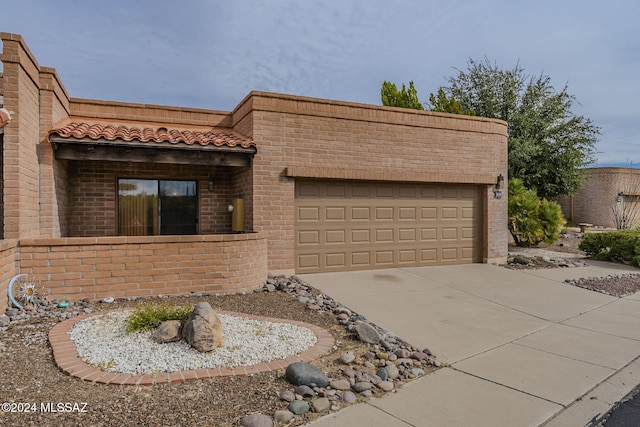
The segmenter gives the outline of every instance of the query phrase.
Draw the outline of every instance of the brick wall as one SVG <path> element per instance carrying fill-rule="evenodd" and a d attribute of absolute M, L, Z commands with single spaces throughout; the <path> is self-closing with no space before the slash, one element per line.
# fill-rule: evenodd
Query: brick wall
<path fill-rule="evenodd" d="M 13 239 L 9 240 L 4 240 L 0 241 L 0 315 L 3 315 L 8 305 L 7 289 L 10 281 L 18 272 L 17 266 L 17 240 Z"/>
<path fill-rule="evenodd" d="M 261 288 L 267 276 L 267 252 L 265 235 L 261 233 L 203 236 L 107 237 L 92 238 L 24 239 L 20 241 L 21 253 L 21 273 L 33 274 L 42 283 L 43 291 L 52 297 L 71 300 L 104 298 L 108 296 L 121 297 L 163 295 L 180 295 L 192 292 L 204 292 L 212 294 L 224 294 L 245 292 Z"/>
<path fill-rule="evenodd" d="M 296 177 L 480 184 L 484 186 L 486 214 L 484 226 L 486 237 L 484 259 L 489 260 L 505 257 L 507 252 L 506 199 L 494 200 L 492 186 L 499 174 L 507 175 L 507 124 L 497 120 L 374 106 L 258 92 L 253 92 L 234 111 L 234 127 L 245 130 L 250 122 L 258 149 L 253 166 L 253 223 L 256 230 L 267 231 L 269 238 L 269 267 L 275 271 L 292 271 L 294 260 L 294 189 Z"/>
<path fill-rule="evenodd" d="M 40 179 L 39 189 L 40 193 L 40 236 L 59 237 L 68 234 L 67 212 L 68 214 L 67 181 L 67 161 L 55 161 L 52 146 L 47 140 L 48 130 L 52 128 L 53 124 L 69 116 L 69 97 L 64 87 L 60 81 L 54 69 L 41 66 L 40 73 L 40 131 L 39 135 Z"/>
<path fill-rule="evenodd" d="M 640 195 L 640 169 L 616 167 L 605 167 L 601 168 L 589 168 L 585 170 L 586 181 L 574 197 L 563 197 L 558 200 L 567 219 L 575 223 L 588 223 L 605 227 L 616 227 L 613 210 L 617 203 L 618 193 L 635 194 Z"/>
<path fill-rule="evenodd" d="M 69 177 L 70 189 L 70 210 L 69 221 L 70 227 L 69 236 L 75 237 L 102 236 L 117 236 L 117 178 L 162 179 L 185 179 L 198 181 L 200 217 L 200 234 L 231 233 L 231 214 L 226 210 L 236 193 L 233 190 L 235 184 L 233 167 L 217 167 L 213 173 L 211 168 L 203 166 L 150 164 L 146 163 L 82 161 L 84 162 L 71 162 Z M 215 186 L 213 193 L 208 191 L 208 176 L 214 176 Z"/>
<path fill-rule="evenodd" d="M 12 112 L 12 121 L 4 129 L 3 157 L 4 189 L 4 238 L 17 238 L 27 236 L 37 236 L 39 232 L 39 168 L 38 157 L 40 108 L 39 103 L 39 88 L 40 82 L 39 67 L 33 56 L 20 36 L 0 32 L 3 48 L 1 59 L 3 64 L 3 86 L 4 108 Z"/>

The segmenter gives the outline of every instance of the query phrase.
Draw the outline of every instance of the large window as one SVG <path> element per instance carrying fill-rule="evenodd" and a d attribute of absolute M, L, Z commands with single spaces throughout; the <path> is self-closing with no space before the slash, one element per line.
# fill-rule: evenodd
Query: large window
<path fill-rule="evenodd" d="M 127 179 L 118 179 L 118 210 L 119 234 L 131 236 L 197 234 L 198 230 L 198 224 L 197 181 Z"/>

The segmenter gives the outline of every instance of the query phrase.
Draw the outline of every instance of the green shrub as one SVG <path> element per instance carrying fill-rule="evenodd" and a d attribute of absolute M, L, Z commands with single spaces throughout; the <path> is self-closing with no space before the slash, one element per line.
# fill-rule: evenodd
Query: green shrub
<path fill-rule="evenodd" d="M 579 248 L 584 251 L 587 256 L 599 260 L 612 261 L 630 263 L 636 266 L 640 266 L 640 230 L 622 230 L 618 231 L 599 233 L 589 233 L 584 235 L 580 243 Z"/>
<path fill-rule="evenodd" d="M 557 203 L 543 199 L 539 199 L 535 190 L 527 190 L 520 179 L 513 179 L 509 181 L 508 226 L 509 230 L 512 235 L 517 246 L 532 247 L 542 242 L 553 243 L 559 238 L 566 221 L 562 214 L 561 208 Z"/>
<path fill-rule="evenodd" d="M 142 330 L 150 330 L 160 325 L 163 321 L 174 320 L 186 321 L 193 310 L 193 306 L 187 305 L 178 306 L 166 303 L 159 305 L 151 305 L 139 306 L 132 312 L 127 321 L 127 333 L 130 333 Z"/>

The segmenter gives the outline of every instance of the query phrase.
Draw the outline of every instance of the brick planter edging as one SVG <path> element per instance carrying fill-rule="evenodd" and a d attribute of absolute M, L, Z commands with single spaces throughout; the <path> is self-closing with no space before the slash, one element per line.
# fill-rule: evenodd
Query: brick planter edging
<path fill-rule="evenodd" d="M 137 375 L 133 374 L 102 371 L 82 361 L 78 354 L 77 349 L 69 334 L 73 326 L 80 321 L 93 316 L 106 314 L 109 312 L 90 313 L 60 322 L 49 331 L 49 339 L 56 364 L 66 374 L 94 383 L 122 385 L 135 385 L 146 386 L 167 383 L 178 383 L 189 380 L 231 376 L 250 375 L 284 369 L 291 363 L 300 362 L 309 362 L 317 359 L 330 351 L 335 341 L 333 336 L 323 328 L 303 322 L 276 318 L 270 318 L 235 312 L 217 311 L 218 313 L 247 318 L 251 320 L 266 321 L 281 323 L 288 323 L 309 329 L 317 336 L 316 344 L 305 352 L 282 359 L 265 362 L 256 365 L 240 366 L 233 368 L 211 368 L 162 373 Z"/>

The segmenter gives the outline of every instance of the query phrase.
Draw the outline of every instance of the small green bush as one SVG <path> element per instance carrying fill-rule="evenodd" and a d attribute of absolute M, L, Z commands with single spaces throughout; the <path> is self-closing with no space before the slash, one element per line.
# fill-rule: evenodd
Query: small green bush
<path fill-rule="evenodd" d="M 512 235 L 517 246 L 529 247 L 536 246 L 541 242 L 552 243 L 558 239 L 566 221 L 562 213 L 560 205 L 555 202 L 538 198 L 536 191 L 526 189 L 521 179 L 513 179 L 509 181 L 508 226 L 509 230 Z"/>
<path fill-rule="evenodd" d="M 178 306 L 166 303 L 159 305 L 146 305 L 137 307 L 131 314 L 127 321 L 127 333 L 130 333 L 143 330 L 150 330 L 160 325 L 163 321 L 174 320 L 186 321 L 193 310 L 193 306 L 187 305 Z"/>
<path fill-rule="evenodd" d="M 586 255 L 594 259 L 600 260 L 630 263 L 636 266 L 640 266 L 640 230 L 622 230 L 618 231 L 599 233 L 589 233 L 584 235 L 580 243 L 579 248 L 584 251 Z"/>

